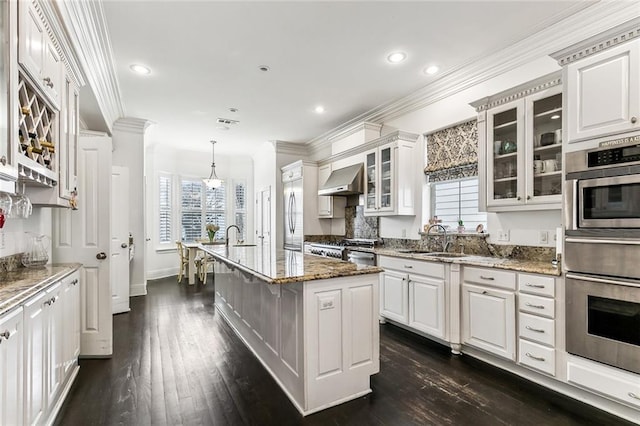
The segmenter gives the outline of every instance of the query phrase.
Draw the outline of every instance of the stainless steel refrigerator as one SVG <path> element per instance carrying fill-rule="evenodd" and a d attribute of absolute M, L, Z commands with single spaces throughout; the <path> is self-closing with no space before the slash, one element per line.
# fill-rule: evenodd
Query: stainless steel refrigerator
<path fill-rule="evenodd" d="M 284 200 L 284 248 L 286 249 L 302 251 L 303 243 L 303 181 L 301 173 L 285 173 L 283 176 Z"/>

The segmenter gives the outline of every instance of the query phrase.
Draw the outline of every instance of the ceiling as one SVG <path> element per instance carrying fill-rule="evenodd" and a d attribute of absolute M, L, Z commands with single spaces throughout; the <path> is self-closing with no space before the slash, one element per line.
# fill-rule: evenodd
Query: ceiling
<path fill-rule="evenodd" d="M 225 1 L 125 1 L 103 0 L 104 13 L 112 47 L 121 99 L 126 116 L 148 119 L 155 123 L 147 132 L 148 142 L 210 152 L 210 139 L 217 139 L 216 154 L 250 154 L 258 144 L 271 140 L 303 143 L 321 135 L 359 115 L 424 87 L 449 73 L 525 38 L 589 5 L 580 1 L 439 1 L 411 2 L 357 1 L 353 2 L 307 1 L 272 2 Z M 385 59 L 393 51 L 405 51 L 409 57 L 401 64 L 391 64 Z M 144 64 L 152 70 L 145 76 L 134 74 L 130 69 L 131 64 Z M 216 122 L 217 118 L 239 120 L 225 130 Z M 423 69 L 432 64 L 441 67 L 436 75 L 426 75 Z M 323 115 L 313 112 L 317 104 L 326 107 Z M 270 67 L 267 73 L 258 68 L 264 65 Z"/>

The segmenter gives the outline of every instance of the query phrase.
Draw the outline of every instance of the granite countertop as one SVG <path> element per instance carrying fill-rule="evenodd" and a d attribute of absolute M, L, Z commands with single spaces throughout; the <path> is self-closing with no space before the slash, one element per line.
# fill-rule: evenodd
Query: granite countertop
<path fill-rule="evenodd" d="M 0 273 L 0 316 L 17 306 L 23 303 L 28 299 L 43 289 L 80 268 L 82 264 L 76 263 L 70 263 L 66 264 L 60 264 L 46 265 L 40 268 L 20 268 L 15 271 Z"/>
<path fill-rule="evenodd" d="M 259 246 L 232 246 L 228 247 L 214 246 L 203 246 L 199 248 L 209 253 L 217 259 L 223 262 L 253 275 L 261 280 L 271 284 L 283 284 L 375 273 L 383 272 L 381 267 L 358 265 L 340 260 L 312 255 L 308 255 L 298 251 L 284 250 L 279 250 L 274 254 L 269 250 L 264 250 Z"/>
<path fill-rule="evenodd" d="M 380 248 L 367 250 L 379 255 L 382 255 L 420 260 L 436 261 L 440 262 L 494 268 L 524 272 L 550 275 L 557 276 L 561 276 L 561 268 L 553 265 L 551 262 L 535 261 L 484 256 L 468 255 L 461 257 L 446 258 L 431 256 L 425 253 L 403 253 L 402 249 Z"/>

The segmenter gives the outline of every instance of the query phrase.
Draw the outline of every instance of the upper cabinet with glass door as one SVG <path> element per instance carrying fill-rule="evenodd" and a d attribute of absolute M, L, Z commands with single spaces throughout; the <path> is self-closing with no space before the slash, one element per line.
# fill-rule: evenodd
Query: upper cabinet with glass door
<path fill-rule="evenodd" d="M 562 90 L 559 73 L 555 73 L 532 82 L 470 104 L 478 110 L 479 165 L 480 187 L 480 209 L 488 211 L 503 211 L 549 209 L 561 208 L 562 170 Z"/>
<path fill-rule="evenodd" d="M 365 205 L 364 214 L 370 216 L 415 215 L 414 205 L 415 197 L 415 181 L 414 172 L 420 167 L 414 166 L 415 156 L 415 145 L 418 135 L 400 131 L 396 131 L 369 143 L 378 147 L 365 153 L 366 182 L 365 189 Z"/>

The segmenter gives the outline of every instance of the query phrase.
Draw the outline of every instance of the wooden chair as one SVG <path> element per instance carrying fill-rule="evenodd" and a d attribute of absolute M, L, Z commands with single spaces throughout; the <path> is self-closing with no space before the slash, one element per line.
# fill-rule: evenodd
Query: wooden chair
<path fill-rule="evenodd" d="M 188 262 L 188 253 L 186 253 L 185 249 L 180 241 L 176 241 L 178 256 L 179 254 L 179 269 L 177 279 L 178 283 L 181 283 L 184 277 L 187 272 Z"/>
<path fill-rule="evenodd" d="M 196 271 L 199 279 L 203 285 L 206 284 L 207 280 L 208 268 L 210 264 L 213 264 L 214 258 L 210 255 L 205 252 L 200 251 L 198 255 L 195 260 Z"/>

